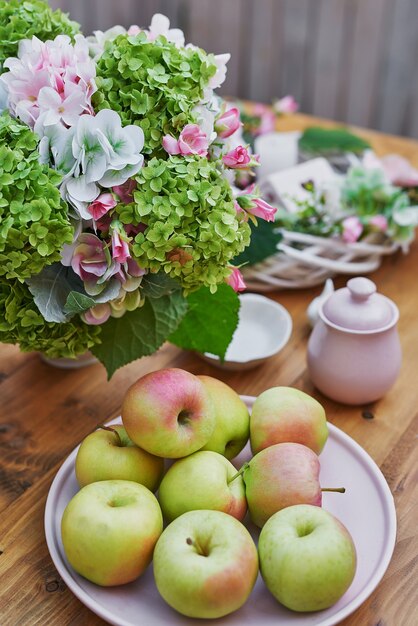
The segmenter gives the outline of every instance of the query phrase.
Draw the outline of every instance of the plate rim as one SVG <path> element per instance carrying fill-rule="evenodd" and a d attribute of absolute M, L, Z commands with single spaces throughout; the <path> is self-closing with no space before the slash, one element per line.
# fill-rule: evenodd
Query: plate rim
<path fill-rule="evenodd" d="M 342 430 L 330 422 L 327 422 L 329 430 L 337 440 L 353 448 L 364 464 L 370 468 L 381 489 L 386 496 L 384 501 L 386 507 L 388 526 L 387 532 L 388 540 L 382 558 L 369 582 L 355 598 L 335 614 L 321 622 L 320 626 L 334 626 L 353 613 L 362 605 L 378 586 L 390 564 L 396 543 L 397 529 L 396 509 L 392 492 L 379 466 L 358 442 Z M 54 503 L 58 495 L 62 477 L 72 470 L 74 462 L 80 443 L 72 451 L 64 461 L 55 475 L 48 492 L 45 508 L 44 519 L 44 532 L 49 553 L 55 567 L 69 589 L 87 608 L 113 626 L 132 626 L 132 622 L 119 617 L 116 622 L 106 608 L 88 594 L 78 583 L 74 578 L 64 562 L 56 544 L 56 536 L 54 526 L 55 514 Z M 250 409 L 257 398 L 253 396 L 239 395 Z M 106 421 L 106 425 L 120 421 L 120 416 Z"/>

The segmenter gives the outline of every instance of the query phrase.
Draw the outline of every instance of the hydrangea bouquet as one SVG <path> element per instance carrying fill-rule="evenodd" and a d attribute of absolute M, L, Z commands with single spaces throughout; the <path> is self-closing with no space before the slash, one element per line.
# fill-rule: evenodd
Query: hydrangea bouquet
<path fill-rule="evenodd" d="M 154 352 L 167 339 L 182 347 L 224 355 L 238 320 L 239 301 L 235 292 L 245 287 L 233 260 L 250 242 L 249 220 L 273 220 L 275 209 L 262 201 L 256 188 L 239 189 L 239 174 L 248 173 L 258 160 L 243 143 L 238 109 L 229 107 L 213 92 L 224 81 L 229 55 L 213 55 L 185 42 L 182 31 L 170 28 L 168 19 L 157 14 L 148 29 L 118 27 L 85 38 L 77 25 L 59 11 L 54 12 L 41 0 L 0 0 L 0 253 L 0 341 L 19 344 L 22 351 L 38 350 L 50 357 L 75 357 L 89 349 L 105 364 L 109 375 L 127 362 Z"/>

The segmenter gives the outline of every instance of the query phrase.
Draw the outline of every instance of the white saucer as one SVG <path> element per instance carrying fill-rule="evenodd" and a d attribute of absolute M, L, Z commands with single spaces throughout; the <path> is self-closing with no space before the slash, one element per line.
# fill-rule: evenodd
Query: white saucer
<path fill-rule="evenodd" d="M 209 353 L 199 354 L 203 359 L 223 369 L 230 370 L 243 370 L 252 368 L 262 363 L 269 358 L 277 354 L 287 343 L 290 337 L 292 329 L 292 320 L 289 313 L 283 306 L 268 298 L 257 294 L 246 293 L 239 296 L 240 300 L 239 322 L 232 339 L 223 362 L 215 355 Z"/>

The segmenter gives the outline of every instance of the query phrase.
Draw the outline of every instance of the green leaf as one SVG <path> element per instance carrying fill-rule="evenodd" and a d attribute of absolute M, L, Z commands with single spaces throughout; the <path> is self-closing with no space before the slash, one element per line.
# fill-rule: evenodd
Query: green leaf
<path fill-rule="evenodd" d="M 233 265 L 240 265 L 245 264 L 252 265 L 260 262 L 277 252 L 277 245 L 282 238 L 276 223 L 271 222 L 267 222 L 263 220 L 259 220 L 257 226 L 250 224 L 251 228 L 251 240 L 250 244 L 241 254 L 234 258 Z"/>
<path fill-rule="evenodd" d="M 92 348 L 92 352 L 104 365 L 110 378 L 117 369 L 139 358 L 153 354 L 176 329 L 187 311 L 187 302 L 178 288 L 176 292 L 156 298 L 147 297 L 144 305 L 134 311 L 125 313 L 121 318 L 111 318 L 101 326 L 101 343 Z"/>
<path fill-rule="evenodd" d="M 169 338 L 172 343 L 184 349 L 195 350 L 202 353 L 209 352 L 218 356 L 222 359 L 225 357 L 226 351 L 232 339 L 233 334 L 238 324 L 240 303 L 237 295 L 231 287 L 225 284 L 220 284 L 215 294 L 211 294 L 209 288 L 205 287 L 189 295 L 187 299 L 188 305 L 188 311 L 178 328 Z"/>
<path fill-rule="evenodd" d="M 96 303 L 95 299 L 82 293 L 75 291 L 71 291 L 68 296 L 64 306 L 64 311 L 71 315 L 78 313 L 82 313 L 95 305 Z"/>
<path fill-rule="evenodd" d="M 34 301 L 40 312 L 46 321 L 60 323 L 66 322 L 70 318 L 70 314 L 64 310 L 69 294 L 74 291 L 83 291 L 83 284 L 81 280 L 73 271 L 71 267 L 66 267 L 60 263 L 56 263 L 47 266 L 38 274 L 26 280 L 29 290 L 34 297 Z"/>
<path fill-rule="evenodd" d="M 362 153 L 365 149 L 370 148 L 370 144 L 365 140 L 350 132 L 346 128 L 342 127 L 334 129 L 327 129 L 320 127 L 310 127 L 304 131 L 299 140 L 299 149 L 303 152 L 326 154 L 351 152 L 356 153 Z"/>
<path fill-rule="evenodd" d="M 145 275 L 141 283 L 141 291 L 145 297 L 156 298 L 173 294 L 180 291 L 181 288 L 178 282 L 163 273 L 151 274 Z"/>

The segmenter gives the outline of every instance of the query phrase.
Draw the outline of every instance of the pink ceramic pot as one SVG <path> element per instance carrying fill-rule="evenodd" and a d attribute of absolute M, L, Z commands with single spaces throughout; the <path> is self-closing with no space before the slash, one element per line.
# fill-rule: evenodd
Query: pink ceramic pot
<path fill-rule="evenodd" d="M 328 298 L 319 311 L 319 319 L 312 332 L 308 345 L 308 368 L 312 382 L 323 393 L 332 399 L 343 403 L 356 405 L 370 403 L 382 397 L 394 383 L 399 373 L 401 362 L 401 349 L 396 326 L 399 316 L 399 312 L 395 304 L 383 295 L 376 293 L 376 285 L 367 278 L 360 277 L 349 280 L 346 287 L 337 291 Z"/>

